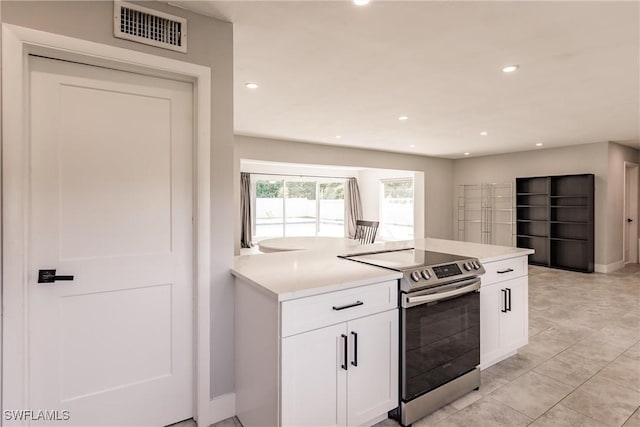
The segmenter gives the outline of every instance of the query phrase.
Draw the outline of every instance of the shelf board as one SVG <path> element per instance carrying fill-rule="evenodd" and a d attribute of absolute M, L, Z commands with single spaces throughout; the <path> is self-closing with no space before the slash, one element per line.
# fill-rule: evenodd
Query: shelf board
<path fill-rule="evenodd" d="M 541 222 L 545 223 L 549 221 L 547 220 L 538 220 L 522 219 L 518 219 L 517 222 Z"/>
<path fill-rule="evenodd" d="M 555 224 L 579 224 L 583 225 L 590 224 L 590 222 L 578 221 L 549 221 L 550 223 Z"/>
<path fill-rule="evenodd" d="M 517 237 L 530 238 L 541 238 L 545 239 L 549 237 L 548 236 L 536 235 L 518 234 Z"/>
<path fill-rule="evenodd" d="M 548 195 L 548 193 L 544 192 L 538 192 L 536 193 L 516 193 L 516 195 L 521 195 L 525 196 L 532 195 Z"/>
<path fill-rule="evenodd" d="M 515 207 L 520 208 L 532 207 L 537 208 L 545 208 L 549 206 L 550 205 L 518 205 Z"/>
<path fill-rule="evenodd" d="M 459 207 L 458 209 L 462 211 L 469 212 L 482 212 L 482 209 L 468 209 L 464 207 Z M 506 212 L 513 212 L 513 209 L 495 209 L 487 208 L 487 210 L 493 212 L 497 211 Z"/>
<path fill-rule="evenodd" d="M 587 241 L 587 239 L 579 239 L 567 238 L 553 237 L 548 238 L 551 240 L 558 241 L 581 242 L 584 243 L 588 242 Z"/>
<path fill-rule="evenodd" d="M 548 262 L 544 262 L 536 261 L 529 260 L 529 265 L 534 265 L 546 267 L 549 267 L 549 263 Z"/>
<path fill-rule="evenodd" d="M 588 207 L 585 205 L 551 205 L 552 208 L 583 208 Z"/>
<path fill-rule="evenodd" d="M 584 194 L 580 195 L 551 195 L 550 198 L 585 198 L 589 196 L 585 194 Z"/>
<path fill-rule="evenodd" d="M 583 268 L 571 266 L 567 266 L 557 262 L 554 261 L 550 262 L 549 267 L 554 268 L 565 270 L 572 271 L 587 273 L 592 273 L 590 272 L 594 271 L 586 267 Z"/>
<path fill-rule="evenodd" d="M 512 197 L 510 196 L 493 196 L 477 197 L 475 196 L 471 197 L 462 195 L 458 195 L 458 199 L 469 201 L 479 201 L 491 199 L 512 199 Z"/>

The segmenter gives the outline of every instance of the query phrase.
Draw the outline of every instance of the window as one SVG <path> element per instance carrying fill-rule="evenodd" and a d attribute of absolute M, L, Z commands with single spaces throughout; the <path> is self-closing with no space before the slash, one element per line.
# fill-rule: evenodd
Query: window
<path fill-rule="evenodd" d="M 406 240 L 413 239 L 414 235 L 413 229 L 414 217 L 414 203 L 413 178 L 403 178 L 401 179 L 393 179 L 381 180 L 380 229 L 379 231 L 381 240 Z"/>
<path fill-rule="evenodd" d="M 279 236 L 283 234 L 284 214 L 284 206 L 283 202 L 284 190 L 284 180 L 259 180 L 256 182 L 255 197 L 255 213 L 254 218 L 255 226 L 254 235 L 256 238 L 272 236 Z"/>
<path fill-rule="evenodd" d="M 285 181 L 285 193 L 284 197 L 285 207 L 285 224 L 284 236 L 313 236 L 317 235 L 317 210 L 316 183 L 311 181 Z"/>
<path fill-rule="evenodd" d="M 319 184 L 318 219 L 318 236 L 324 236 L 345 237 L 345 226 L 344 222 L 345 210 L 345 202 L 344 198 L 345 190 L 345 182 L 328 182 Z"/>
<path fill-rule="evenodd" d="M 344 237 L 345 233 L 344 214 L 344 180 L 335 178 L 322 178 L 300 177 L 292 178 L 281 176 L 270 177 L 256 176 L 254 183 L 255 187 L 254 209 L 254 236 L 256 241 L 271 237 L 296 236 L 327 236 Z"/>

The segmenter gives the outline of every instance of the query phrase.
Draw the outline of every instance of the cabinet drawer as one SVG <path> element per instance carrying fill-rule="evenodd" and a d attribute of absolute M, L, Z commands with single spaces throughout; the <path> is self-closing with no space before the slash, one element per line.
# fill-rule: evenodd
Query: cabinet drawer
<path fill-rule="evenodd" d="M 481 277 L 482 285 L 487 285 L 523 276 L 528 274 L 527 263 L 527 256 L 521 256 L 521 257 L 487 263 L 483 263 L 486 273 Z"/>
<path fill-rule="evenodd" d="M 281 306 L 281 336 L 284 337 L 333 324 L 342 322 L 380 312 L 397 307 L 397 281 L 389 281 L 381 283 L 339 291 L 283 302 Z"/>

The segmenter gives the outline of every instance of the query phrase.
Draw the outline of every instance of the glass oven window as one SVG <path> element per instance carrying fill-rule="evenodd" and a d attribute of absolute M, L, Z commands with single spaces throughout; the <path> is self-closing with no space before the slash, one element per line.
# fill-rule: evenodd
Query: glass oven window
<path fill-rule="evenodd" d="M 404 330 L 402 358 L 403 400 L 409 400 L 434 389 L 477 367 L 480 361 L 480 321 L 479 292 L 472 292 L 455 298 L 415 306 L 402 311 Z"/>

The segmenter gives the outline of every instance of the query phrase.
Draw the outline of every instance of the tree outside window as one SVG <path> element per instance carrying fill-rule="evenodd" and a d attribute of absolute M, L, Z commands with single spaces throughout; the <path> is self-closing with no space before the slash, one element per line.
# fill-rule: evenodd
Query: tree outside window
<path fill-rule="evenodd" d="M 269 179 L 262 179 L 258 177 L 255 182 L 254 215 L 254 237 L 258 240 L 269 237 L 298 236 L 329 236 L 344 237 L 344 179 L 330 178 L 304 178 L 294 179 L 284 176 L 275 176 Z"/>

